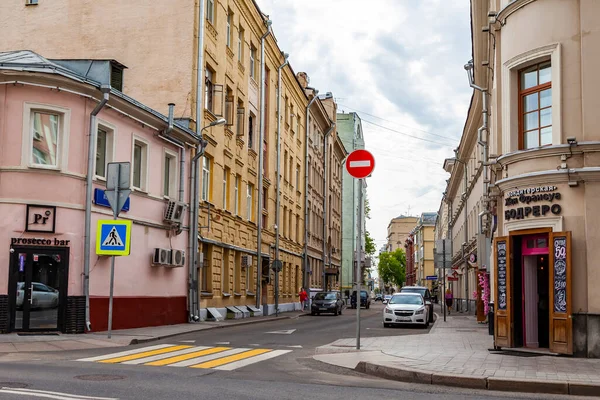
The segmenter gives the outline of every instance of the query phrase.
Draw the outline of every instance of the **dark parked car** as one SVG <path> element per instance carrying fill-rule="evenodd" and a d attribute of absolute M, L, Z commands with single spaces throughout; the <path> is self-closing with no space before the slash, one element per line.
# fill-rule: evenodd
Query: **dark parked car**
<path fill-rule="evenodd" d="M 317 315 L 321 313 L 332 313 L 335 315 L 341 315 L 344 305 L 344 303 L 340 296 L 339 292 L 326 292 L 322 291 L 324 292 L 319 292 L 314 295 L 311 308 L 311 315 Z"/>
<path fill-rule="evenodd" d="M 434 319 L 433 314 L 434 314 L 433 307 L 433 299 L 431 293 L 427 287 L 417 286 L 406 286 L 402 287 L 400 293 L 416 293 L 421 294 L 425 301 L 428 308 L 428 318 L 430 323 L 433 323 Z"/>
<path fill-rule="evenodd" d="M 361 290 L 361 293 L 360 306 L 369 309 L 370 307 L 371 300 L 369 295 L 367 291 L 365 290 Z M 351 308 L 356 308 L 356 291 L 353 291 L 351 297 Z"/>
<path fill-rule="evenodd" d="M 378 301 L 382 301 L 383 303 L 383 298 L 382 294 L 376 294 L 375 297 L 374 301 L 376 302 Z"/>

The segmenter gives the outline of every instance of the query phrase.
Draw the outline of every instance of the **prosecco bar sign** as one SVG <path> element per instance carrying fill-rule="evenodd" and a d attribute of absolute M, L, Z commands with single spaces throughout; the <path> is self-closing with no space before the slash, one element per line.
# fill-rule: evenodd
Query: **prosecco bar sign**
<path fill-rule="evenodd" d="M 549 214 L 554 215 L 560 215 L 562 211 L 561 205 L 554 201 L 561 200 L 561 193 L 556 191 L 557 186 L 544 186 L 540 187 L 535 187 L 508 192 L 505 201 L 505 209 L 504 216 L 506 221 L 523 219 L 533 217 L 541 217 Z M 513 206 L 521 206 L 514 208 L 507 208 Z"/>

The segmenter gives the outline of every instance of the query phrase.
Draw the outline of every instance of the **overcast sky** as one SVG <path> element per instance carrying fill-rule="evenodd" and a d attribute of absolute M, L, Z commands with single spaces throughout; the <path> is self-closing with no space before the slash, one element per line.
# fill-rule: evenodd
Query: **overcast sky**
<path fill-rule="evenodd" d="M 386 242 L 387 226 L 391 218 L 409 213 L 416 216 L 423 212 L 438 210 L 448 174 L 442 168 L 444 158 L 451 157 L 461 135 L 471 94 L 463 66 L 471 57 L 469 0 L 318 0 L 257 0 L 261 10 L 271 18 L 275 35 L 281 49 L 290 54 L 290 62 L 295 72 L 306 71 L 312 84 L 321 93 L 332 92 L 338 104 L 339 112 L 358 112 L 363 122 L 366 148 L 375 155 L 376 167 L 372 177 L 367 180 L 371 214 L 366 226 L 379 248 Z"/>

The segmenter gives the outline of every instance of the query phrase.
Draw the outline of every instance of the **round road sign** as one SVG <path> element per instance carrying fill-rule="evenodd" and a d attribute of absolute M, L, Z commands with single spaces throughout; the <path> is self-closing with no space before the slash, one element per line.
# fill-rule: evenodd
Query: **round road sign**
<path fill-rule="evenodd" d="M 347 157 L 346 162 L 346 169 L 351 176 L 355 178 L 360 179 L 367 177 L 371 174 L 375 166 L 375 161 L 373 155 L 369 151 L 360 149 L 354 151 Z"/>

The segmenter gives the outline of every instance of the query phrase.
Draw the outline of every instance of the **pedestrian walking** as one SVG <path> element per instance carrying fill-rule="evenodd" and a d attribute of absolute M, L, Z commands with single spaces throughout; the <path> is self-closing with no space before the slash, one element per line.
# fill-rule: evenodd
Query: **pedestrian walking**
<path fill-rule="evenodd" d="M 304 311 L 306 306 L 306 302 L 308 298 L 308 296 L 304 288 L 300 288 L 299 296 L 300 298 L 301 307 L 302 311 Z"/>
<path fill-rule="evenodd" d="M 450 314 L 453 303 L 453 296 L 452 292 L 450 288 L 449 287 L 446 291 L 445 296 L 445 302 L 448 310 L 448 314 Z"/>

